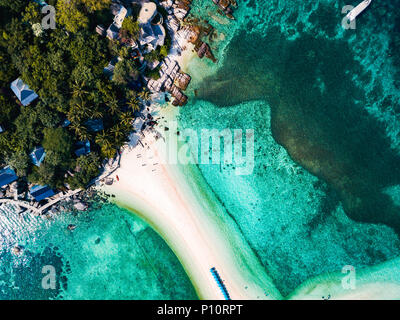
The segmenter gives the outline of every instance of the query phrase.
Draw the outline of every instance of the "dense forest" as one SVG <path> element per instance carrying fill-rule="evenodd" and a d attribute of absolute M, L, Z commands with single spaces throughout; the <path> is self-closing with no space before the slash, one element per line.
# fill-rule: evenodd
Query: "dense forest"
<path fill-rule="evenodd" d="M 56 29 L 44 29 L 40 26 L 44 16 L 37 3 L 27 0 L 0 0 L 0 125 L 3 129 L 0 138 L 1 166 L 10 165 L 20 177 L 26 177 L 28 182 L 42 185 L 47 184 L 54 188 L 64 188 L 66 182 L 72 188 L 83 187 L 98 174 L 101 163 L 107 158 L 114 158 L 119 147 L 124 144 L 131 129 L 131 123 L 140 108 L 140 103 L 148 98 L 148 92 L 141 89 L 138 67 L 130 58 L 128 48 L 99 35 L 95 31 L 97 24 L 109 25 L 112 21 L 113 17 L 109 9 L 111 0 L 46 0 L 47 4 L 52 5 L 56 8 Z M 27 106 L 22 106 L 10 88 L 10 83 L 19 78 L 38 94 L 39 98 Z M 29 155 L 34 148 L 42 145 L 46 153 L 43 163 L 39 166 L 33 165 Z M 131 17 L 124 23 L 122 31 L 132 38 L 137 37 L 138 27 Z M 103 69 L 115 55 L 125 58 L 116 64 L 112 80 L 104 74 Z M 77 157 L 73 150 L 79 141 L 89 141 L 91 152 Z M 166 48 L 162 47 L 145 58 L 152 61 L 166 55 Z M 102 130 L 94 131 L 88 123 L 94 120 L 102 123 Z M 131 82 L 136 81 L 135 87 Z"/>

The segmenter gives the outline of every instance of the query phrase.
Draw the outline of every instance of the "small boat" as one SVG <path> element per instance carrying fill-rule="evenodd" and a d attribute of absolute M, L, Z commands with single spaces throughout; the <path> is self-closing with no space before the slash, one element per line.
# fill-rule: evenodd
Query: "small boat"
<path fill-rule="evenodd" d="M 76 225 L 73 224 L 69 224 L 67 228 L 68 230 L 72 231 L 76 229 Z"/>
<path fill-rule="evenodd" d="M 356 17 L 364 11 L 370 4 L 372 0 L 365 0 L 363 1 L 348 13 L 346 17 L 350 20 L 350 22 L 354 21 Z"/>
<path fill-rule="evenodd" d="M 22 254 L 23 250 L 23 248 L 21 246 L 17 245 L 13 247 L 12 250 L 11 249 L 13 255 L 18 256 Z"/>

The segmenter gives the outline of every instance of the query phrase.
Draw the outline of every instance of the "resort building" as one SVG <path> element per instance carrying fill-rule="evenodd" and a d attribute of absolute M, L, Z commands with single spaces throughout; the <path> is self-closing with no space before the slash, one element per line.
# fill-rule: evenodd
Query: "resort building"
<path fill-rule="evenodd" d="M 102 119 L 91 119 L 87 121 L 86 120 L 85 125 L 88 127 L 89 131 L 96 132 L 103 130 L 104 128 Z"/>
<path fill-rule="evenodd" d="M 38 96 L 34 91 L 30 89 L 28 85 L 27 85 L 19 78 L 12 82 L 10 87 L 16 96 L 23 106 L 27 106 L 28 105 L 37 98 L 38 98 Z"/>
<path fill-rule="evenodd" d="M 113 24 L 111 24 L 109 28 L 107 30 L 107 36 L 110 40 L 114 40 L 118 39 L 119 33 L 119 29 Z"/>
<path fill-rule="evenodd" d="M 34 0 L 34 2 L 36 2 L 38 4 L 42 7 L 48 5 L 45 1 L 41 0 Z"/>
<path fill-rule="evenodd" d="M 46 154 L 43 147 L 37 147 L 31 152 L 30 157 L 34 165 L 35 165 L 39 167 L 43 161 L 45 157 Z"/>
<path fill-rule="evenodd" d="M 124 20 L 127 16 L 128 14 L 128 10 L 123 6 L 122 5 L 120 9 L 117 14 L 116 16 L 115 14 L 114 21 L 114 25 L 118 28 L 120 29 Z"/>
<path fill-rule="evenodd" d="M 103 73 L 111 79 L 113 75 L 115 67 L 115 66 L 119 60 L 118 59 L 117 57 L 114 57 L 109 63 L 105 68 L 104 66 Z"/>
<path fill-rule="evenodd" d="M 106 34 L 109 39 L 112 40 L 118 39 L 119 35 L 119 31 L 125 18 L 127 17 L 129 13 L 127 9 L 123 6 L 121 4 L 117 13 L 114 18 L 113 22 L 107 30 Z"/>
<path fill-rule="evenodd" d="M 143 48 L 145 52 L 149 52 L 164 44 L 166 34 L 163 25 L 162 27 L 163 19 L 161 14 L 157 12 L 156 4 L 152 2 L 148 2 L 143 4 L 139 13 L 138 21 L 140 28 L 140 44 Z"/>
<path fill-rule="evenodd" d="M 17 180 L 18 178 L 15 172 L 12 168 L 8 166 L 0 170 L 0 187 L 2 187 L 11 183 Z"/>
<path fill-rule="evenodd" d="M 75 151 L 75 155 L 78 157 L 84 155 L 86 155 L 90 153 L 90 141 L 88 140 L 84 141 L 81 141 L 76 143 L 75 146 L 77 148 Z"/>
<path fill-rule="evenodd" d="M 153 2 L 146 2 L 148 3 L 143 3 L 140 11 L 139 14 L 138 20 L 139 24 L 145 24 L 149 23 L 153 19 L 157 12 L 156 4 Z"/>
<path fill-rule="evenodd" d="M 97 25 L 96 28 L 96 32 L 101 36 L 106 36 L 106 31 L 103 25 Z"/>
<path fill-rule="evenodd" d="M 36 185 L 30 189 L 30 195 L 38 202 L 45 199 L 50 197 L 54 195 L 55 194 L 53 190 L 47 185 L 44 186 Z"/>

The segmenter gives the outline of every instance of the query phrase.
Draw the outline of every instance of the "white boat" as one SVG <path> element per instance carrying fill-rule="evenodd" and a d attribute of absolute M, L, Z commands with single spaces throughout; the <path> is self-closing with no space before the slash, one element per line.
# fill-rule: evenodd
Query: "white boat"
<path fill-rule="evenodd" d="M 356 17 L 364 11 L 370 4 L 372 0 L 364 0 L 348 13 L 346 17 L 350 20 L 350 22 L 354 21 Z"/>

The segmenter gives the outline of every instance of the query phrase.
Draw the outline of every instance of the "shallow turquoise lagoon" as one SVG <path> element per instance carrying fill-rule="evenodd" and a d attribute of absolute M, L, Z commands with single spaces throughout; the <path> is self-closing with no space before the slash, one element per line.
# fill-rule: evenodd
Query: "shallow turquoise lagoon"
<path fill-rule="evenodd" d="M 400 255 L 400 162 L 399 21 L 399 1 L 374 0 L 370 8 L 358 19 L 355 31 L 341 28 L 342 6 L 360 1 L 324 0 L 313 1 L 295 0 L 240 0 L 235 22 L 219 15 L 211 0 L 194 0 L 192 11 L 210 22 L 216 29 L 216 35 L 210 43 L 219 63 L 195 60 L 188 67 L 193 79 L 189 89 L 190 103 L 180 110 L 179 123 L 181 129 L 253 129 L 255 141 L 255 166 L 252 175 L 236 176 L 232 166 L 216 165 L 200 165 L 200 170 L 214 192 L 238 226 L 283 295 L 287 295 L 308 278 L 350 265 L 357 269 L 382 262 Z M 110 204 L 86 213 L 62 215 L 51 222 L 27 217 L 24 224 L 7 212 L 1 221 L 0 248 L 0 299 L 29 298 L 187 299 L 195 298 L 194 290 L 178 261 L 162 239 L 143 222 L 126 211 Z M 43 265 L 53 265 L 57 272 L 57 290 L 43 290 L 40 285 L 43 276 L 41 272 Z M 9 251 L 17 243 L 24 247 L 24 254 L 19 257 L 13 256 Z M 66 230 L 69 223 L 78 225 L 73 232 Z"/>
<path fill-rule="evenodd" d="M 197 10 L 207 16 L 219 35 L 212 45 L 219 60 L 217 64 L 196 60 L 189 65 L 189 72 L 198 76 L 191 84 L 192 98 L 187 106 L 181 109 L 179 118 L 181 129 L 195 129 L 200 134 L 201 129 L 255 129 L 255 167 L 252 175 L 236 176 L 232 166 L 200 164 L 200 169 L 209 184 L 241 229 L 244 235 L 283 294 L 288 294 L 306 279 L 325 272 L 341 270 L 344 265 L 352 265 L 357 268 L 376 264 L 398 256 L 400 252 L 399 229 L 400 213 L 399 200 L 400 168 L 399 145 L 400 111 L 399 107 L 398 54 L 395 49 L 400 37 L 396 1 L 373 1 L 370 8 L 358 19 L 355 30 L 344 30 L 340 24 L 344 16 L 341 11 L 344 5 L 357 3 L 330 0 L 310 1 L 291 0 L 281 1 L 250 0 L 241 2 L 234 22 L 225 23 L 205 1 Z"/>
<path fill-rule="evenodd" d="M 161 238 L 145 223 L 128 212 L 113 205 L 105 205 L 96 209 L 81 213 L 64 213 L 52 220 L 43 221 L 43 219 L 25 215 L 22 220 L 12 211 L 3 210 L 0 226 L 1 233 L 0 262 L 0 299 L 197 299 L 194 289 L 176 257 Z M 56 271 L 56 289 L 42 289 L 42 280 L 48 273 L 42 274 L 43 266 L 52 265 Z M 16 243 L 23 247 L 23 253 L 19 256 L 12 255 L 11 250 Z M 74 231 L 68 231 L 67 226 L 74 223 L 77 227 Z"/>

